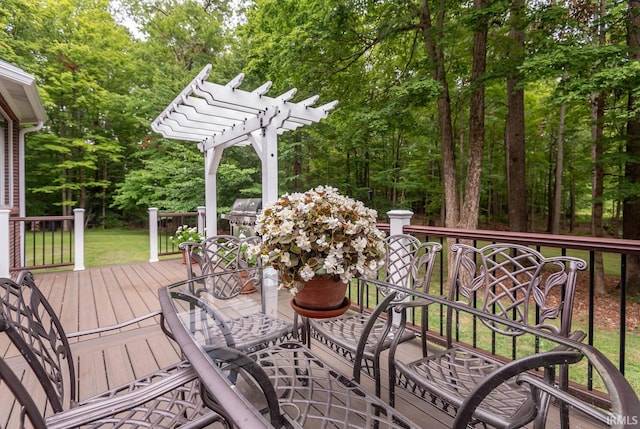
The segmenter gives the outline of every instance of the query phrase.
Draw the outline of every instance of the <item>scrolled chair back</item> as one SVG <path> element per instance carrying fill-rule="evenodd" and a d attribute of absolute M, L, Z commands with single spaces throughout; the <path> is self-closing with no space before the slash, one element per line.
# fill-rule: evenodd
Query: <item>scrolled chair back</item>
<path fill-rule="evenodd" d="M 15 281 L 7 278 L 0 278 L 0 332 L 5 332 L 13 344 L 22 354 L 41 384 L 54 412 L 58 412 L 77 402 L 75 371 L 70 346 L 63 328 L 53 309 L 36 285 L 33 275 L 28 272 L 21 272 Z"/>
<path fill-rule="evenodd" d="M 378 280 L 408 289 L 428 293 L 429 284 L 437 254 L 441 251 L 442 247 L 439 243 L 431 242 L 422 242 L 414 236 L 406 234 L 396 234 L 385 237 L 385 245 L 386 251 L 384 265 Z M 397 293 L 395 300 L 403 300 L 408 294 L 399 289 L 394 289 Z M 385 296 L 390 292 L 383 287 L 379 287 L 380 292 Z"/>
<path fill-rule="evenodd" d="M 586 269 L 587 263 L 581 259 L 567 256 L 546 258 L 534 249 L 515 244 L 498 244 L 477 248 L 463 244 L 455 244 L 450 248 L 454 258 L 454 269 L 450 284 L 449 299 L 477 308 L 501 318 L 553 332 L 566 337 L 570 334 L 574 295 L 578 271 Z M 524 332 L 516 328 L 483 318 L 482 322 L 491 329 L 501 334 L 509 336 L 520 336 Z"/>
<path fill-rule="evenodd" d="M 251 261 L 247 254 L 248 247 L 260 243 L 260 237 L 239 238 L 229 235 L 216 235 L 207 238 L 201 243 L 181 243 L 180 248 L 186 250 L 186 260 L 194 263 L 186 263 L 188 279 L 195 279 L 192 292 L 198 296 L 206 292 L 212 295 L 217 299 L 230 299 L 240 294 L 245 286 L 249 283 L 260 285 L 262 280 L 259 257 L 255 261 Z M 205 276 L 209 276 L 204 279 L 197 279 Z M 226 272 L 226 275 L 218 274 Z M 218 275 L 210 276 L 215 273 Z"/>

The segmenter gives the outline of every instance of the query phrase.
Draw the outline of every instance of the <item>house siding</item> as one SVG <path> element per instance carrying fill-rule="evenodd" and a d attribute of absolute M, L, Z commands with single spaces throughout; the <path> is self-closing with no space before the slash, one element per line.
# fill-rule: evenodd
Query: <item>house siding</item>
<path fill-rule="evenodd" d="M 0 149 L 2 152 L 2 164 L 0 168 L 3 179 L 2 181 L 3 187 L 1 194 L 0 207 L 11 210 L 10 218 L 19 217 L 20 209 L 19 150 L 19 142 L 20 122 L 19 122 L 2 96 L 0 96 L 0 109 L 4 120 L 1 126 L 2 134 L 2 146 Z M 9 258 L 14 263 L 20 260 L 19 231 L 15 231 L 15 222 L 10 222 L 9 229 L 10 251 Z"/>

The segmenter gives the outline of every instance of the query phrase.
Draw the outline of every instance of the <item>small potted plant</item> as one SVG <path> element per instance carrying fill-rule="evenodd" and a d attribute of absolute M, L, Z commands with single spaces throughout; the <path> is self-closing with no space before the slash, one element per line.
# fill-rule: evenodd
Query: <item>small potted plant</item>
<path fill-rule="evenodd" d="M 272 266 L 280 272 L 280 287 L 288 290 L 293 294 L 292 305 L 297 312 L 300 308 L 334 310 L 338 308 L 347 308 L 345 294 L 347 286 L 352 279 L 359 276 L 374 277 L 384 263 L 385 247 L 383 241 L 385 234 L 376 227 L 377 211 L 368 208 L 361 202 L 340 194 L 337 189 L 329 186 L 319 186 L 304 193 L 285 194 L 272 204 L 266 206 L 257 217 L 256 230 L 263 237 L 255 252 L 261 257 L 264 266 Z M 315 303 L 307 301 L 307 297 L 317 285 L 321 288 L 315 294 L 322 298 L 330 298 L 332 287 L 338 287 L 343 292 L 336 292 L 329 303 Z"/>
<path fill-rule="evenodd" d="M 169 241 L 176 244 L 180 247 L 180 244 L 187 242 L 196 243 L 201 243 L 205 238 L 204 234 L 199 233 L 197 227 L 190 227 L 187 225 L 183 225 L 178 227 L 174 235 L 169 237 Z M 183 260 L 183 264 L 186 264 L 186 254 L 185 249 L 181 248 L 182 255 Z"/>
<path fill-rule="evenodd" d="M 240 244 L 238 256 L 238 267 L 243 270 L 240 272 L 242 281 L 244 286 L 240 294 L 249 294 L 255 292 L 257 289 L 255 285 L 255 280 L 254 278 L 257 272 L 254 268 L 257 266 L 257 254 L 255 248 L 255 242 L 259 239 L 256 237 L 248 239 L 242 232 L 238 237 Z"/>

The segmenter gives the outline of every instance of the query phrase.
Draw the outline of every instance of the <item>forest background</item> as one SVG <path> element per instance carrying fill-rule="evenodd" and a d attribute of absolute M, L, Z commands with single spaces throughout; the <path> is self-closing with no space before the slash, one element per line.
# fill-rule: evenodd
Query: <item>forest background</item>
<path fill-rule="evenodd" d="M 44 130 L 26 137 L 27 215 L 61 215 L 76 207 L 85 208 L 89 226 L 102 227 L 143 224 L 150 206 L 165 211 L 191 211 L 204 203 L 203 156 L 193 143 L 166 140 L 151 131 L 150 123 L 207 63 L 214 65 L 209 81 L 223 84 L 244 72 L 243 89 L 251 90 L 272 80 L 271 97 L 297 87 L 296 101 L 320 94 L 320 104 L 338 99 L 338 107 L 321 123 L 279 136 L 279 191 L 302 191 L 318 184 L 330 184 L 383 213 L 392 208 L 411 208 L 424 222 L 452 227 L 502 227 L 518 231 L 574 232 L 580 219 L 588 224 L 587 234 L 640 238 L 640 34 L 640 1 L 588 0 L 388 0 L 256 0 L 243 2 L 218 0 L 1 0 L 0 5 L 0 57 L 34 74 L 49 118 Z M 237 197 L 260 196 L 260 162 L 251 147 L 226 149 L 218 174 L 218 211 L 225 213 Z"/>

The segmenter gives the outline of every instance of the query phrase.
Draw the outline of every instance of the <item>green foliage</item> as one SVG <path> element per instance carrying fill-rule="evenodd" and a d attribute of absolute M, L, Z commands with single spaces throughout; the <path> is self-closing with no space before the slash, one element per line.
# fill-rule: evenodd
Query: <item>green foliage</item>
<path fill-rule="evenodd" d="M 148 207 L 155 207 L 162 211 L 177 212 L 195 211 L 198 206 L 203 206 L 205 202 L 204 193 L 204 157 L 192 143 L 184 143 L 160 141 L 154 147 L 141 147 L 136 157 L 140 159 L 142 168 L 130 171 L 122 183 L 118 185 L 113 200 L 113 206 L 121 210 L 126 218 L 145 218 Z M 232 162 L 228 161 L 221 164 L 218 171 L 218 209 L 220 213 L 228 212 L 234 200 L 240 195 L 251 197 L 256 195 L 254 185 L 259 170 L 252 168 L 241 168 Z"/>
<path fill-rule="evenodd" d="M 203 160 L 193 145 L 159 141 L 148 125 L 166 107 L 205 64 L 213 64 L 211 81 L 223 83 L 244 71 L 244 88 L 253 89 L 268 80 L 273 81 L 272 96 L 297 87 L 296 101 L 319 93 L 320 104 L 339 99 L 339 105 L 323 122 L 279 136 L 279 191 L 303 190 L 321 184 L 329 184 L 383 212 L 393 208 L 408 208 L 437 222 L 445 205 L 442 186 L 440 126 L 436 101 L 443 88 L 432 79 L 433 57 L 426 49 L 422 6 L 429 7 L 436 34 L 445 64 L 452 110 L 451 117 L 460 179 L 466 174 L 471 62 L 473 32 L 480 13 L 489 19 L 488 59 L 485 77 L 485 148 L 481 181 L 481 212 L 488 220 L 503 219 L 507 210 L 506 155 L 504 145 L 506 110 L 505 78 L 514 68 L 507 54 L 513 47 L 509 32 L 511 2 L 498 1 L 479 11 L 461 2 L 373 2 L 326 0 L 259 0 L 243 3 L 244 20 L 233 20 L 229 1 L 171 0 L 92 0 L 5 0 L 0 3 L 0 56 L 34 74 L 50 120 L 43 131 L 28 135 L 25 148 L 28 214 L 59 214 L 71 206 L 85 207 L 90 224 L 144 219 L 148 205 L 174 211 L 191 210 L 204 202 Z M 628 93 L 639 89 L 640 65 L 630 60 L 626 43 L 626 6 L 621 2 L 606 2 L 606 13 L 600 22 L 588 2 L 529 2 L 521 24 L 526 32 L 524 62 L 519 69 L 525 93 L 528 198 L 533 213 L 546 214 L 551 172 L 555 167 L 554 154 L 560 104 L 567 103 L 566 157 L 566 201 L 571 187 L 578 194 L 574 201 L 583 209 L 590 205 L 590 94 L 604 90 L 607 97 L 604 125 L 605 198 L 613 203 L 640 194 L 624 179 L 626 123 L 634 110 L 627 110 Z M 260 196 L 260 162 L 250 147 L 226 149 L 218 175 L 219 211 L 227 211 L 236 197 Z M 606 31 L 605 44 L 597 42 L 597 27 L 601 23 Z M 124 18 L 136 25 L 136 32 L 124 26 Z"/>

